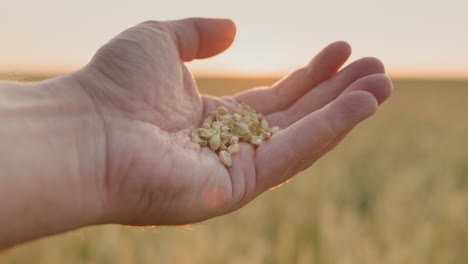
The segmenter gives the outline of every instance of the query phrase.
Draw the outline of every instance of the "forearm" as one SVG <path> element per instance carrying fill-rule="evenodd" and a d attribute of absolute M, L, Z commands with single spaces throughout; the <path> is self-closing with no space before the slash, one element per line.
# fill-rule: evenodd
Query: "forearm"
<path fill-rule="evenodd" d="M 74 87 L 75 84 L 70 76 L 32 84 L 0 82 L 0 165 L 0 249 L 31 239 L 72 229 L 97 222 L 101 203 L 97 195 L 101 183 L 93 181 L 93 175 L 102 172 L 97 164 L 103 164 L 105 141 L 99 132 L 101 128 L 92 103 L 81 90 Z"/>

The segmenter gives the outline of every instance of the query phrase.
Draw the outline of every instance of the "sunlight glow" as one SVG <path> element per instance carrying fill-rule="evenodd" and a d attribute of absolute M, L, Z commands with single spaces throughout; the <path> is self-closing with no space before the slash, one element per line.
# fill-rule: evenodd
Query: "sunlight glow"
<path fill-rule="evenodd" d="M 254 1 L 242 0 L 222 3 L 212 0 L 188 1 L 155 1 L 143 0 L 134 5 L 122 0 L 84 1 L 69 3 L 56 0 L 38 1 L 11 1 L 5 4 L 0 19 L 0 32 L 2 39 L 0 54 L 0 74 L 9 73 L 38 72 L 42 73 L 65 72 L 78 69 L 85 65 L 99 47 L 124 29 L 148 19 L 165 20 L 195 16 L 232 18 L 237 24 L 238 34 L 233 46 L 226 52 L 214 58 L 189 63 L 189 67 L 194 73 L 204 75 L 246 75 L 250 76 L 267 75 L 282 75 L 304 65 L 324 46 L 336 40 L 347 40 L 353 47 L 352 61 L 367 56 L 375 56 L 383 61 L 388 73 L 399 76 L 419 76 L 459 78 L 468 78 L 468 35 L 466 31 L 468 23 L 464 10 L 468 10 L 468 2 L 456 0 L 442 1 L 409 1 L 399 0 L 377 4 L 370 0 L 361 0 L 343 3 L 335 0 L 318 2 L 299 0 L 273 2 L 264 0 Z"/>

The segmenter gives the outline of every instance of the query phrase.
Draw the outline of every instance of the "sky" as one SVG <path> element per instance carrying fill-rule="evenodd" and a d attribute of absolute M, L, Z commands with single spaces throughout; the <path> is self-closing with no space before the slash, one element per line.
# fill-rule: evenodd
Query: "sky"
<path fill-rule="evenodd" d="M 427 1 L 396 0 L 389 1 L 373 0 L 360 0 L 346 1 L 326 0 L 318 1 L 296 0 L 264 1 L 246 0 L 224 1 L 199 0 L 195 1 L 161 0 L 144 1 L 96 0 L 67 1 L 63 0 L 9 1 L 4 0 L 0 13 L 0 73 L 37 73 L 66 72 L 78 69 L 88 62 L 99 47 L 123 30 L 145 20 L 166 20 L 197 16 L 206 17 L 224 17 L 233 19 L 237 25 L 237 38 L 230 49 L 217 57 L 188 63 L 188 67 L 196 75 L 282 75 L 304 65 L 327 44 L 337 40 L 347 40 L 354 49 L 350 61 L 372 55 L 382 60 L 389 74 L 397 77 L 468 78 L 468 0 Z"/>

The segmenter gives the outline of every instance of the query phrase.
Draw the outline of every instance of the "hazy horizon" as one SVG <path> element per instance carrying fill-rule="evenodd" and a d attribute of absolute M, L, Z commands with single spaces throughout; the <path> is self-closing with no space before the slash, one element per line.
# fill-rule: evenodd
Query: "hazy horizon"
<path fill-rule="evenodd" d="M 55 77 L 70 73 L 71 71 L 62 71 L 58 72 L 0 72 L 0 80 L 21 81 L 38 81 Z M 264 80 L 275 81 L 284 77 L 286 75 L 275 75 L 271 74 L 259 75 L 223 74 L 195 73 L 193 75 L 195 79 L 204 79 L 243 80 Z M 386 74 L 394 81 L 460 81 L 464 82 L 468 81 L 468 76 L 460 76 L 426 75 L 416 75 L 402 74 L 404 75 Z"/>
<path fill-rule="evenodd" d="M 281 1 L 248 1 L 222 2 L 209 0 L 191 1 L 179 1 L 143 0 L 131 2 L 115 0 L 68 2 L 53 0 L 39 1 L 10 1 L 3 6 L 0 27 L 2 42 L 0 52 L 0 72 L 13 72 L 17 73 L 34 72 L 44 73 L 72 71 L 86 65 L 96 50 L 121 31 L 145 20 L 169 20 L 195 16 L 231 18 L 237 25 L 237 37 L 230 49 L 218 56 L 209 59 L 190 62 L 187 67 L 196 75 L 273 76 L 282 75 L 304 65 L 327 44 L 339 40 L 348 41 L 354 49 L 350 61 L 372 55 L 382 60 L 389 75 L 395 78 L 417 78 L 468 79 L 468 33 L 468 19 L 464 13 L 468 8 L 468 2 L 459 0 L 437 1 L 409 1 L 399 0 L 378 3 L 370 0 L 342 2 L 336 0 L 317 2 L 303 0 Z"/>

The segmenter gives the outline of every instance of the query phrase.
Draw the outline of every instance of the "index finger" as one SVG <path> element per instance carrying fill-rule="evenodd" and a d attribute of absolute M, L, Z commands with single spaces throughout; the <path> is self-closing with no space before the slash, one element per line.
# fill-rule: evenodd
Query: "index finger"
<path fill-rule="evenodd" d="M 311 61 L 308 65 L 295 71 L 269 88 L 262 88 L 252 89 L 238 94 L 234 97 L 237 101 L 246 103 L 265 115 L 286 109 L 294 103 L 310 90 L 336 73 L 349 57 L 351 53 L 351 48 L 347 42 L 339 41 L 331 44 L 326 47 L 318 54 Z"/>

